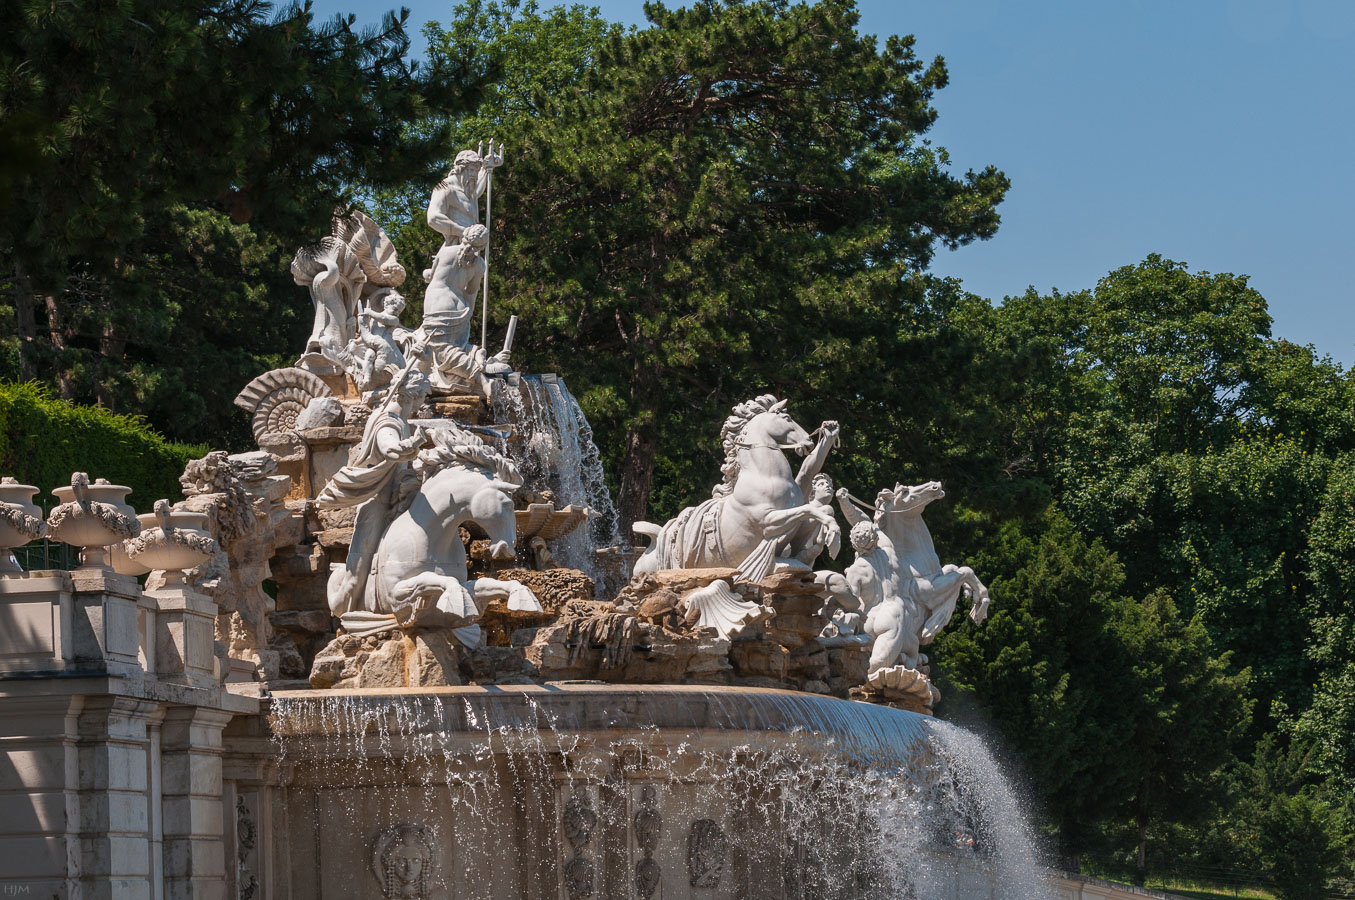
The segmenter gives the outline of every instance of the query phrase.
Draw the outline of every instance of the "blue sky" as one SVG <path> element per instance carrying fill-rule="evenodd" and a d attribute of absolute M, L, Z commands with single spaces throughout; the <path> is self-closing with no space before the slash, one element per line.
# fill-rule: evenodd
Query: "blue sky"
<path fill-rule="evenodd" d="M 1034 287 L 1070 291 L 1093 286 L 1106 272 L 1156 252 L 1204 271 L 1244 273 L 1270 303 L 1274 335 L 1309 345 L 1349 367 L 1355 360 L 1355 281 L 1349 265 L 1355 230 L 1355 0 L 1031 0 L 861 0 L 862 30 L 874 34 L 913 33 L 922 57 L 945 56 L 952 83 L 935 97 L 940 116 L 930 137 L 949 150 L 956 170 L 997 164 L 1013 181 L 996 238 L 937 255 L 933 271 L 961 278 L 968 289 L 995 300 Z M 373 23 L 394 3 L 325 0 L 314 4 L 319 16 L 353 11 L 361 23 Z M 643 25 L 642 0 L 599 0 L 607 19 Z M 451 0 L 406 2 L 414 24 L 450 18 Z"/>

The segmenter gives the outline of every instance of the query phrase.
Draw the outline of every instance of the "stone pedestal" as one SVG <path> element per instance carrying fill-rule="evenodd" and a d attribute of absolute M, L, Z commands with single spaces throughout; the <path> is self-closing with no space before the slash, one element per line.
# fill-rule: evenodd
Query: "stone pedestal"
<path fill-rule="evenodd" d="M 183 584 L 164 587 L 146 594 L 155 604 L 155 674 L 165 679 L 186 681 L 191 684 L 207 686 L 215 682 L 214 631 L 218 606 L 212 599 Z"/>
<path fill-rule="evenodd" d="M 74 658 L 80 665 L 113 674 L 140 677 L 143 672 L 139 657 L 138 603 L 141 598 L 141 591 L 135 580 L 104 569 L 80 568 L 70 573 L 73 586 L 72 647 Z"/>
<path fill-rule="evenodd" d="M 161 739 L 161 781 L 163 820 L 164 896 L 168 900 L 225 900 L 225 861 L 222 765 L 222 731 L 231 718 L 230 712 L 199 707 L 173 707 L 166 712 Z"/>
<path fill-rule="evenodd" d="M 34 672 L 63 670 L 74 658 L 73 607 L 73 585 L 69 573 L 62 571 L 35 571 L 8 574 L 0 579 L 0 673 L 15 671 Z"/>
<path fill-rule="evenodd" d="M 79 879 L 81 898 L 152 898 L 151 845 L 149 723 L 159 707 L 154 701 L 122 696 L 85 697 L 78 721 L 78 747 L 80 831 Z"/>
<path fill-rule="evenodd" d="M 257 712 L 258 701 L 227 693 L 213 675 L 215 603 L 182 584 L 144 594 L 134 580 L 103 570 L 86 568 L 72 572 L 32 572 L 0 575 L 0 862 L 0 895 L 90 900 L 159 900 L 163 898 L 225 898 L 227 830 L 234 834 L 234 811 L 223 808 L 221 731 L 234 715 Z"/>

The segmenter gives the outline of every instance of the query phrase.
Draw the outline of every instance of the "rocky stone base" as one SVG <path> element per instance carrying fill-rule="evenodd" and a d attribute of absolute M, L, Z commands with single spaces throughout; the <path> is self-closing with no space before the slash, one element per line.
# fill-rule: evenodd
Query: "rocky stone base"
<path fill-rule="evenodd" d="M 613 602 L 594 601 L 592 580 L 572 569 L 496 571 L 496 577 L 517 579 L 530 587 L 542 602 L 543 613 L 510 612 L 496 603 L 485 609 L 479 622 L 485 645 L 473 650 L 460 643 L 454 630 L 425 630 L 403 634 L 388 632 L 362 638 L 339 634 L 315 654 L 309 681 L 314 688 L 414 687 L 592 681 L 620 684 L 705 684 L 784 689 L 862 700 L 928 714 L 935 697 L 926 676 L 868 683 L 870 640 L 859 636 L 823 637 L 831 609 L 828 591 L 807 572 L 775 573 L 759 584 L 735 583 L 734 589 L 743 600 L 775 613 L 722 636 L 716 628 L 696 626 L 681 599 L 717 580 L 733 581 L 736 572 L 720 569 L 652 573 L 635 581 Z M 275 613 L 279 629 L 312 640 L 322 612 Z"/>
<path fill-rule="evenodd" d="M 449 629 L 411 632 L 384 632 L 360 638 L 349 635 L 339 635 L 316 655 L 310 676 L 310 685 L 317 689 L 424 687 L 533 683 L 533 670 L 519 653 L 502 647 L 466 648 Z"/>

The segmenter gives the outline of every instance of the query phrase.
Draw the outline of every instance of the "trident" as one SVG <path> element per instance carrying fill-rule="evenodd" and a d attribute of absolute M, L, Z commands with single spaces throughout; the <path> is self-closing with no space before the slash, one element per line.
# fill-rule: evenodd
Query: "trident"
<path fill-rule="evenodd" d="M 484 261 L 485 267 L 483 283 L 482 322 L 482 334 L 480 347 L 487 347 L 488 307 L 489 281 L 489 265 L 490 247 L 487 234 L 487 241 L 484 253 Z M 488 233 L 490 225 L 492 206 L 492 189 L 493 167 L 487 167 L 485 226 Z M 489 155 L 494 155 L 492 138 L 489 143 Z M 500 154 L 502 154 L 503 147 L 500 143 Z"/>

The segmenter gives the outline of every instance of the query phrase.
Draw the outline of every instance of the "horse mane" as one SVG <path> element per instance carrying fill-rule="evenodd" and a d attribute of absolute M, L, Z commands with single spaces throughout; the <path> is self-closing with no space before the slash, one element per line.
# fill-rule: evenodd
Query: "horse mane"
<path fill-rule="evenodd" d="M 524 480 L 514 462 L 492 446 L 485 443 L 476 436 L 459 428 L 437 428 L 429 432 L 433 446 L 421 452 L 420 459 L 425 469 L 435 471 L 451 465 L 457 465 L 486 470 L 496 479 L 522 486 Z"/>
<path fill-rule="evenodd" d="M 712 490 L 712 496 L 716 498 L 726 496 L 732 492 L 739 472 L 738 453 L 738 440 L 753 418 L 771 410 L 772 406 L 778 402 L 773 394 L 765 394 L 745 402 L 735 405 L 722 426 L 720 438 L 725 457 L 721 469 L 723 481 Z"/>

